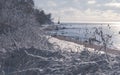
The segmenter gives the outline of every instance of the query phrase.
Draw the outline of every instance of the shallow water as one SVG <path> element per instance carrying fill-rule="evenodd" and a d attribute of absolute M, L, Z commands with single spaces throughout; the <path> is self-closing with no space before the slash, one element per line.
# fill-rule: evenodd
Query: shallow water
<path fill-rule="evenodd" d="M 70 37 L 75 38 L 78 40 L 85 41 L 85 40 L 91 38 L 89 37 L 93 37 L 96 36 L 98 40 L 99 38 L 99 37 L 95 35 L 94 34 L 95 28 L 99 29 L 100 30 L 101 29 L 105 35 L 107 34 L 112 35 L 112 37 L 110 41 L 114 43 L 113 44 L 111 47 L 113 48 L 120 49 L 120 33 L 119 35 L 120 28 L 120 24 L 114 23 L 108 23 L 110 24 L 106 23 L 102 23 L 104 24 L 98 23 L 64 23 L 58 26 L 58 27 L 62 28 L 58 30 L 53 30 L 52 33 L 58 35 L 66 36 Z"/>

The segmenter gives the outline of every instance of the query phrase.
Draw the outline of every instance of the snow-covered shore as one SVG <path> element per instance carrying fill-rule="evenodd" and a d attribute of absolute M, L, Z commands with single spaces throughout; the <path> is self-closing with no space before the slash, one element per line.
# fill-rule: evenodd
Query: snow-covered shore
<path fill-rule="evenodd" d="M 59 49 L 64 50 L 66 50 L 70 52 L 80 52 L 84 50 L 86 48 L 84 47 L 86 46 L 82 45 L 72 42 L 68 41 L 59 39 L 54 37 L 48 36 L 46 36 L 50 38 L 49 39 L 48 41 L 52 44 L 53 44 L 55 49 L 61 48 Z M 95 52 L 95 50 L 96 49 L 92 48 L 87 47 L 88 50 L 92 52 Z M 103 51 L 99 51 L 99 53 L 106 53 Z"/>
<path fill-rule="evenodd" d="M 102 43 L 101 41 L 101 43 L 97 43 L 95 42 L 91 44 L 87 43 L 89 42 L 86 43 L 75 36 L 75 38 L 71 36 L 71 37 L 67 35 L 69 35 L 69 31 L 67 33 L 67 29 L 69 30 L 69 25 L 68 25 L 68 29 L 67 26 L 66 27 L 66 31 L 64 28 L 65 26 L 64 25 L 62 26 L 63 25 L 55 27 L 57 26 L 55 25 L 51 25 L 53 26 L 47 26 L 49 27 L 45 29 L 49 32 L 47 33 L 52 33 L 49 35 L 52 35 L 54 37 L 60 39 L 58 40 L 63 40 L 69 42 L 73 42 L 71 43 L 78 44 L 84 46 L 84 45 L 88 48 L 90 48 L 96 50 L 103 51 L 101 52 L 105 51 L 104 46 Z M 105 43 L 108 45 L 106 51 L 107 52 L 112 54 L 119 55 L 120 53 L 120 49 L 116 47 L 119 47 L 119 44 L 115 44 L 113 41 L 109 40 L 110 41 L 112 42 L 108 43 Z M 75 49 L 77 48 L 73 48 L 76 50 L 73 51 L 79 51 Z M 59 45 L 61 44 L 59 43 L 58 43 Z M 70 35 L 72 35 L 71 33 Z M 81 34 L 80 36 L 82 36 Z M 74 28 L 74 25 L 73 26 Z M 61 29 L 62 28 L 64 29 Z"/>
<path fill-rule="evenodd" d="M 53 44 L 53 45 L 57 45 L 53 47 L 56 47 L 54 48 L 60 47 L 61 51 L 62 50 L 68 49 L 66 50 L 71 51 L 78 52 L 84 48 L 84 46 L 83 45 L 79 45 L 73 42 L 65 41 L 66 40 L 61 40 L 57 38 L 53 37 L 52 36 L 49 40 L 49 42 Z"/>
<path fill-rule="evenodd" d="M 59 36 L 53 37 L 51 36 L 47 36 L 47 39 L 49 37 L 49 40 L 48 41 L 52 44 L 56 46 L 54 46 L 57 50 L 58 46 L 61 50 L 65 50 L 75 52 L 80 52 L 84 50 L 85 48 L 85 44 L 79 41 L 77 41 L 73 39 L 67 38 L 63 36 Z M 105 50 L 103 49 L 99 50 L 99 48 L 102 46 L 96 45 L 91 45 L 87 44 L 86 46 L 87 50 L 89 50 L 91 52 L 98 52 L 103 54 L 104 52 L 105 54 Z M 107 53 L 111 55 L 119 55 L 120 53 L 120 51 L 115 49 L 107 48 Z"/>

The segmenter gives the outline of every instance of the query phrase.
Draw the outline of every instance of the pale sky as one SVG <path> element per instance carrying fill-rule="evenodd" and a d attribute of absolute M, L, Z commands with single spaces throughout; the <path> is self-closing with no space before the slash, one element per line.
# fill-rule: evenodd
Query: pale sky
<path fill-rule="evenodd" d="M 36 8 L 45 10 L 46 13 L 52 13 L 52 17 L 54 18 L 54 21 L 57 21 L 59 16 L 62 23 L 63 22 L 120 22 L 120 0 L 34 0 L 35 4 L 35 6 Z"/>

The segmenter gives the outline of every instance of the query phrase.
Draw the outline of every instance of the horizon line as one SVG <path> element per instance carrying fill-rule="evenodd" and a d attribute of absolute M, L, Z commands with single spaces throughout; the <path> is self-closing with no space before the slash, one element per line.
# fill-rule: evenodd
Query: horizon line
<path fill-rule="evenodd" d="M 79 22 L 60 22 L 63 23 L 119 23 L 120 25 L 120 22 L 108 22 L 110 21 L 102 22 L 98 22 L 90 21 L 92 22 L 86 21 L 81 21 Z M 58 22 L 53 22 L 56 23 Z"/>

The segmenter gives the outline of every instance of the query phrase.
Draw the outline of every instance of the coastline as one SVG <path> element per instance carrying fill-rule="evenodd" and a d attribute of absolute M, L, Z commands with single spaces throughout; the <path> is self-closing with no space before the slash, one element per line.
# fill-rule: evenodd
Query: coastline
<path fill-rule="evenodd" d="M 105 50 L 104 49 L 98 50 L 103 46 L 92 44 L 84 43 L 81 41 L 76 40 L 69 37 L 62 36 L 58 35 L 60 36 L 56 35 L 58 36 L 52 36 L 61 40 L 62 40 L 70 42 L 73 42 L 80 45 L 87 46 L 85 47 L 90 48 L 100 51 L 104 51 L 105 53 Z M 107 48 L 107 52 L 111 54 L 118 55 L 120 54 L 120 50 L 115 49 Z"/>
<path fill-rule="evenodd" d="M 98 45 L 85 43 L 81 41 L 73 39 L 69 37 L 59 35 L 53 36 L 51 36 L 60 40 L 71 42 L 76 43 L 76 44 L 86 46 L 88 48 L 90 48 L 96 50 L 105 52 L 104 48 L 103 50 L 102 48 L 101 50 L 99 49 L 103 46 Z M 111 53 L 109 54 L 120 55 L 120 50 L 117 49 L 107 48 L 107 51 L 106 52 Z M 47 27 L 43 30 L 47 31 L 56 30 L 57 27 L 58 29 L 57 25 L 52 25 Z"/>

